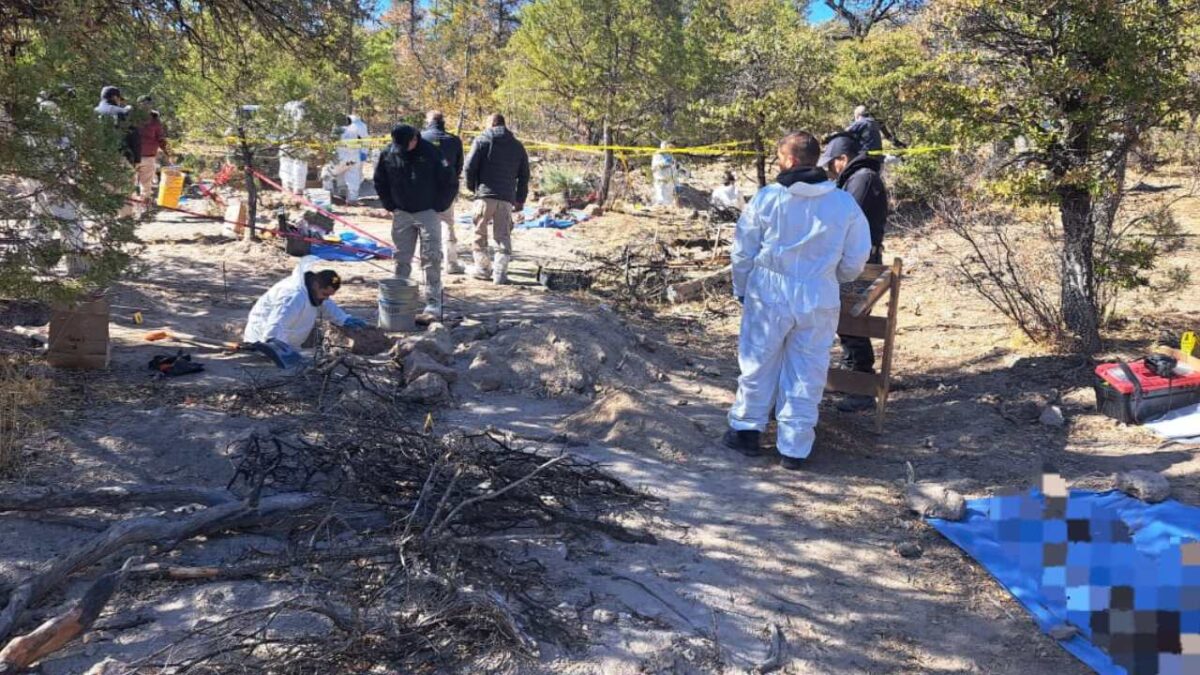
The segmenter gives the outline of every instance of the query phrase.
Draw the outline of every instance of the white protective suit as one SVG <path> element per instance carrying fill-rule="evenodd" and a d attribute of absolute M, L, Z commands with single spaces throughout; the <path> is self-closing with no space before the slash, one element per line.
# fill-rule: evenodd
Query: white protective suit
<path fill-rule="evenodd" d="M 797 182 L 787 187 L 776 183 L 759 190 L 740 217 L 731 254 L 734 295 L 745 299 L 739 342 L 740 385 L 728 421 L 734 430 L 765 430 L 773 405 L 778 425 L 777 448 L 783 456 L 805 458 L 811 451 L 840 310 L 839 283 L 852 281 L 861 274 L 871 249 L 869 224 L 853 197 L 828 180 L 817 184 Z"/>
<path fill-rule="evenodd" d="M 302 258 L 291 276 L 277 283 L 257 300 L 250 313 L 243 337 L 244 342 L 263 342 L 272 338 L 278 339 L 298 350 L 312 332 L 318 318 L 324 318 L 342 326 L 351 317 L 331 299 L 326 299 L 318 306 L 314 306 L 310 300 L 304 277 L 319 260 L 315 255 Z"/>
<path fill-rule="evenodd" d="M 730 185 L 723 185 L 714 189 L 710 197 L 710 203 L 714 206 L 725 209 L 731 209 L 740 211 L 742 207 L 742 202 L 741 195 L 735 183 Z"/>
<path fill-rule="evenodd" d="M 660 146 L 660 152 L 653 154 L 651 166 L 653 180 L 653 205 L 665 205 L 674 206 L 676 202 L 676 185 L 678 165 L 671 154 L 665 151 L 671 146 L 664 141 Z"/>
<path fill-rule="evenodd" d="M 308 167 L 306 156 L 302 149 L 285 144 L 280 146 L 279 157 L 279 174 L 281 186 L 287 191 L 295 193 L 302 193 L 306 186 Z M 302 101 L 290 101 L 283 106 L 285 117 L 290 118 L 292 125 L 292 133 L 298 132 L 300 124 L 304 117 L 304 105 Z"/>
<path fill-rule="evenodd" d="M 338 187 L 342 186 L 346 187 L 346 199 L 351 202 L 356 202 L 359 198 L 359 193 L 363 177 L 363 169 L 366 147 L 358 144 L 354 145 L 338 144 L 336 151 L 336 164 L 331 173 L 335 180 L 334 185 L 326 187 L 333 193 Z M 340 140 L 345 141 L 365 139 L 369 137 L 365 123 L 357 115 L 349 115 L 350 123 L 341 128 Z"/>

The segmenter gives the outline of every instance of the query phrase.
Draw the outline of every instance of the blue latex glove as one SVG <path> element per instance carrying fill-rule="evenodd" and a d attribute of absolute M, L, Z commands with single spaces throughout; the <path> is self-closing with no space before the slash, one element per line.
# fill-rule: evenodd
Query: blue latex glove
<path fill-rule="evenodd" d="M 349 317 L 342 326 L 349 328 L 356 329 L 368 328 L 368 324 L 365 320 L 355 317 Z"/>
<path fill-rule="evenodd" d="M 289 369 L 303 364 L 304 359 L 302 355 L 288 344 L 274 337 L 262 343 L 257 343 L 255 349 L 267 356 L 281 369 Z"/>

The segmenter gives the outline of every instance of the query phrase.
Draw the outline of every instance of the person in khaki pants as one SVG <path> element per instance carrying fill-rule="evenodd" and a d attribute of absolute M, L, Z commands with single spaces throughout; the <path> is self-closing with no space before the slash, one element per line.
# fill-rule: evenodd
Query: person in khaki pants
<path fill-rule="evenodd" d="M 464 166 L 463 145 L 459 137 L 446 131 L 443 112 L 432 110 L 426 114 L 426 127 L 421 133 L 421 137 L 439 149 L 453 174 L 454 180 L 453 192 L 457 197 L 459 181 Z M 438 214 L 443 226 L 444 271 L 451 275 L 460 275 L 465 272 L 458 260 L 458 242 L 455 230 L 454 206 L 452 201 L 450 206 Z"/>
<path fill-rule="evenodd" d="M 522 210 L 528 193 L 529 175 L 528 155 L 523 145 L 507 128 L 503 115 L 493 114 L 487 119 L 487 129 L 474 140 L 471 151 L 466 161 L 466 186 L 475 196 L 473 211 L 476 234 L 473 249 L 472 275 L 478 279 L 490 279 L 496 284 L 507 284 L 507 270 L 512 254 L 511 234 L 513 209 Z M 495 245 L 495 256 L 489 261 L 487 248 L 489 223 Z"/>
<path fill-rule="evenodd" d="M 154 183 L 157 171 L 156 161 L 159 150 L 163 152 L 165 163 L 170 164 L 170 151 L 164 128 L 160 120 L 158 111 L 152 109 L 153 103 L 152 97 L 146 95 L 138 98 L 138 105 L 146 119 L 137 127 L 138 143 L 140 147 L 140 154 L 135 170 L 139 196 L 143 202 L 151 202 L 155 201 L 154 190 Z"/>

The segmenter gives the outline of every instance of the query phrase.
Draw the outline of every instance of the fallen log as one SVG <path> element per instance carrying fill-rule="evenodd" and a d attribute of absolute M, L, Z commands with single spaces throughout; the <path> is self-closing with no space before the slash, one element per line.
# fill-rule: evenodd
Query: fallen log
<path fill-rule="evenodd" d="M 73 573 L 96 563 L 128 545 L 140 543 L 174 543 L 230 527 L 242 527 L 280 515 L 306 509 L 325 501 L 320 496 L 304 493 L 289 493 L 263 498 L 255 507 L 243 502 L 231 502 L 215 505 L 180 518 L 172 518 L 159 515 L 133 518 L 115 523 L 102 533 L 48 564 L 43 570 L 26 578 L 14 588 L 4 609 L 0 614 L 0 640 L 7 639 L 26 610 L 63 582 Z"/>
<path fill-rule="evenodd" d="M 237 497 L 227 490 L 188 486 L 153 485 L 148 486 L 109 486 L 61 491 L 50 488 L 42 489 L 24 489 L 0 493 L 0 511 L 40 511 L 63 508 L 92 507 L 125 507 L 135 505 L 141 506 L 171 504 L 199 504 L 210 506 L 237 501 Z"/>
<path fill-rule="evenodd" d="M 722 287 L 731 283 L 731 266 L 726 266 L 713 273 L 696 279 L 667 286 L 667 300 L 674 305 L 702 299 L 707 293 L 722 292 Z"/>
<path fill-rule="evenodd" d="M 77 603 L 65 612 L 46 621 L 29 633 L 12 639 L 0 652 L 0 675 L 19 672 L 60 649 L 90 628 L 119 586 L 124 574 L 120 570 L 105 575 L 92 584 Z"/>

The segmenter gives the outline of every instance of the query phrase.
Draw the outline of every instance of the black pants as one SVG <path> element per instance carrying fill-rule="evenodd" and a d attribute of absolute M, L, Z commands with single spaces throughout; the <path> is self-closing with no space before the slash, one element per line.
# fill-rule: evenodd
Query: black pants
<path fill-rule="evenodd" d="M 843 367 L 849 370 L 870 373 L 874 372 L 875 355 L 870 338 L 855 336 L 839 335 L 843 350 L 842 363 Z M 882 264 L 882 245 L 872 247 L 868 260 L 868 264 Z"/>

